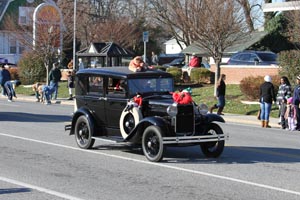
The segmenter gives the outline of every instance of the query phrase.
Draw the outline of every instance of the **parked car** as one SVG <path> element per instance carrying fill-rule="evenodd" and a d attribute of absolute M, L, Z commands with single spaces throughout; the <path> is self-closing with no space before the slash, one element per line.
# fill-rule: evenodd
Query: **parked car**
<path fill-rule="evenodd" d="M 160 70 L 150 70 L 143 72 L 136 72 L 129 71 L 127 67 L 108 67 L 106 68 L 96 68 L 84 69 L 77 72 L 75 78 L 75 111 L 72 117 L 71 124 L 65 125 L 65 130 L 70 130 L 70 135 L 75 135 L 77 144 L 80 148 L 87 149 L 92 148 L 95 140 L 103 138 L 117 141 L 128 142 L 141 145 L 144 154 L 149 161 L 157 162 L 163 158 L 164 150 L 166 146 L 181 146 L 200 145 L 202 151 L 206 157 L 219 157 L 223 151 L 226 137 L 221 128 L 216 122 L 225 122 L 221 116 L 214 114 L 207 113 L 207 106 L 203 105 L 198 106 L 196 103 L 188 104 L 179 104 L 175 103 L 170 92 L 174 92 L 174 83 L 172 75 Z M 140 101 L 139 105 L 135 101 L 139 94 Z"/>
<path fill-rule="evenodd" d="M 184 69 L 184 68 L 188 68 L 188 67 L 185 63 L 185 59 L 183 58 L 177 58 L 179 59 L 175 59 L 171 62 L 163 65 L 162 67 L 166 69 L 172 67 L 176 67 Z M 206 62 L 202 62 L 201 65 L 201 67 L 209 69 L 210 67 L 210 65 Z"/>
<path fill-rule="evenodd" d="M 239 52 L 230 57 L 227 64 L 230 65 L 278 65 L 277 58 L 277 54 L 273 53 L 274 52 L 260 51 L 242 51 L 244 52 Z"/>
<path fill-rule="evenodd" d="M 177 58 L 175 59 L 169 63 L 168 63 L 161 65 L 165 68 L 174 67 L 183 67 L 185 64 L 185 58 Z"/>

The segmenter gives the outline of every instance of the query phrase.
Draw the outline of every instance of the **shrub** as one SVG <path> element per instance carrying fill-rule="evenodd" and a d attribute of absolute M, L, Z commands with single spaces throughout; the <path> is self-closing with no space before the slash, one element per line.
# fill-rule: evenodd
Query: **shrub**
<path fill-rule="evenodd" d="M 200 83 L 202 82 L 209 83 L 210 81 L 210 77 L 211 73 L 210 70 L 209 70 L 205 68 L 193 68 L 191 72 L 190 78 L 192 82 Z"/>
<path fill-rule="evenodd" d="M 42 59 L 36 55 L 32 53 L 25 53 L 21 59 L 20 60 L 18 64 L 20 71 L 19 73 L 21 81 L 24 84 L 31 84 L 35 82 L 45 82 L 46 76 L 46 69 L 44 66 Z"/>
<path fill-rule="evenodd" d="M 280 52 L 278 57 L 279 65 L 280 66 L 279 71 L 280 75 L 285 76 L 287 76 L 291 84 L 294 83 L 295 83 L 296 76 L 299 74 L 300 70 L 300 51 L 292 50 L 290 51 L 284 51 Z"/>
<path fill-rule="evenodd" d="M 11 76 L 11 80 L 18 80 L 19 78 L 19 71 L 18 67 L 10 67 L 9 70 Z"/>
<path fill-rule="evenodd" d="M 250 100 L 259 100 L 260 86 L 263 82 L 264 84 L 264 76 L 259 76 L 253 77 L 255 76 L 248 76 L 250 77 L 246 77 L 240 81 L 240 89 L 243 94 Z M 280 76 L 271 76 L 275 91 L 275 95 L 276 95 L 279 87 L 280 81 Z"/>
<path fill-rule="evenodd" d="M 172 75 L 174 79 L 175 84 L 177 84 L 181 82 L 182 73 L 181 69 L 176 67 L 171 67 L 173 68 L 167 68 L 167 72 L 171 74 L 172 74 Z"/>

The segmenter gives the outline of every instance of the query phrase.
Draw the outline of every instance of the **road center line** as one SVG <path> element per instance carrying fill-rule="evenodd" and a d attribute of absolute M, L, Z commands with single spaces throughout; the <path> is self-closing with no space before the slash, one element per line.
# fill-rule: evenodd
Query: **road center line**
<path fill-rule="evenodd" d="M 0 181 L 2 181 L 17 185 L 24 187 L 29 188 L 52 195 L 62 198 L 70 200 L 84 200 L 73 196 L 72 196 L 58 192 L 44 188 L 37 186 L 29 184 L 15 180 L 3 177 L 0 177 Z"/>
<path fill-rule="evenodd" d="M 267 189 L 291 194 L 298 195 L 300 196 L 300 192 L 295 191 L 267 185 L 248 181 L 243 180 L 229 177 L 223 176 L 205 172 L 187 169 L 180 167 L 172 166 L 165 164 L 146 161 L 139 160 L 125 157 L 116 155 L 112 155 L 105 153 L 91 150 L 87 150 L 69 146 L 42 141 L 28 138 L 2 133 L 0 133 L 1 136 L 9 137 L 22 140 L 34 142 L 43 144 L 50 145 L 73 150 L 96 154 L 104 156 L 130 161 L 141 163 L 148 165 L 158 166 L 161 167 L 176 170 L 185 172 L 195 174 L 211 177 L 234 182 L 245 184 Z"/>

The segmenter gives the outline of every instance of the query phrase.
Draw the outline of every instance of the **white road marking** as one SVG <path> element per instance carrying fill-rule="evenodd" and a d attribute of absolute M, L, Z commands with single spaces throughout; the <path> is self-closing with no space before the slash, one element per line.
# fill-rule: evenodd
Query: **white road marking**
<path fill-rule="evenodd" d="M 26 183 L 11 179 L 3 177 L 0 177 L 0 181 L 2 181 L 17 185 L 24 187 L 33 189 L 42 192 L 56 196 L 62 198 L 70 200 L 84 200 L 73 196 L 72 196 L 58 192 L 44 188 L 37 186 Z"/>
<path fill-rule="evenodd" d="M 74 147 L 58 144 L 28 138 L 1 133 L 0 134 L 2 136 L 4 136 L 22 140 L 34 142 L 43 144 L 55 146 L 68 149 L 90 153 L 96 154 L 104 156 L 130 161 L 141 163 L 148 165 L 152 165 L 170 169 L 181 171 L 189 173 L 212 177 L 224 180 L 235 182 L 258 187 L 276 191 L 292 194 L 300 196 L 300 192 L 295 191 L 277 187 L 272 186 L 253 182 L 234 178 L 223 176 L 205 172 L 187 169 L 180 167 L 172 166 L 165 164 L 158 163 L 140 160 L 125 157 L 116 155 L 112 155 L 105 153 L 97 151 L 81 149 L 76 147 Z"/>

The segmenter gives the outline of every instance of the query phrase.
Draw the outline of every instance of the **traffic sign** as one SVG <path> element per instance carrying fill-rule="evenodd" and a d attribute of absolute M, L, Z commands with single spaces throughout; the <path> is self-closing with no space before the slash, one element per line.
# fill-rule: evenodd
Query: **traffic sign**
<path fill-rule="evenodd" d="M 148 42 L 149 40 L 149 33 L 150 32 L 146 31 L 144 32 L 143 33 L 143 42 Z"/>

